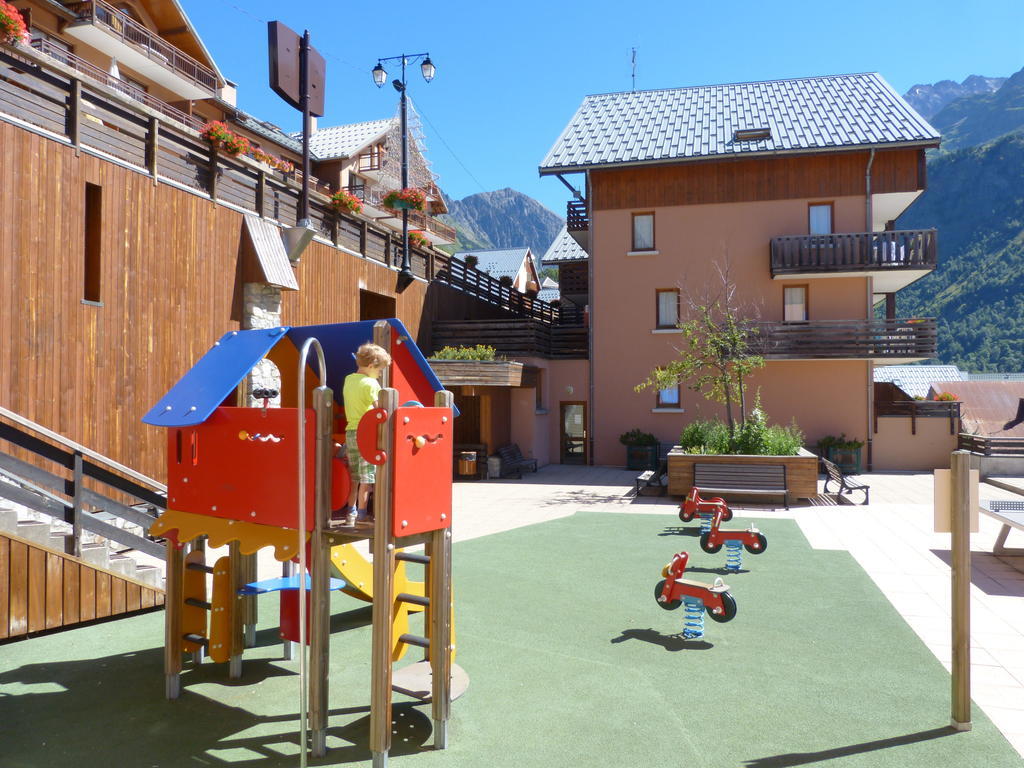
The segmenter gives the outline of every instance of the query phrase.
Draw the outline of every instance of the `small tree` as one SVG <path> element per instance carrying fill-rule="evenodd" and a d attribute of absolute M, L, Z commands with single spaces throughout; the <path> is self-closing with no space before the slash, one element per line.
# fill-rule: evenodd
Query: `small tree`
<path fill-rule="evenodd" d="M 654 369 L 646 379 L 634 388 L 638 392 L 649 387 L 663 389 L 682 384 L 708 399 L 725 405 L 730 434 L 735 434 L 737 426 L 733 410 L 734 403 L 739 406 L 741 424 L 746 421 L 746 378 L 755 370 L 764 366 L 764 359 L 756 353 L 757 334 L 752 321 L 741 317 L 735 306 L 735 288 L 724 269 L 720 271 L 724 288 L 719 296 L 701 303 L 689 301 L 690 318 L 677 325 L 683 332 L 684 344 L 679 350 L 679 358 Z"/>

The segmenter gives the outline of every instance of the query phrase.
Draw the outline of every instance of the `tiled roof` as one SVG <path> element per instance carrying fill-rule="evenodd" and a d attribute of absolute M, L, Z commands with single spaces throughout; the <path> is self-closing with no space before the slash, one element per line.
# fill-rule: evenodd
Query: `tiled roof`
<path fill-rule="evenodd" d="M 918 396 L 926 397 L 932 382 L 949 381 L 966 381 L 967 375 L 955 366 L 949 365 L 910 365 L 904 366 L 893 365 L 874 367 L 874 382 L 890 382 L 899 387 L 908 395 L 912 397 Z"/>
<path fill-rule="evenodd" d="M 921 142 L 937 145 L 940 134 L 915 112 L 877 72 L 661 90 L 588 95 L 540 165 L 541 174 L 614 164 L 682 160 L 712 156 L 822 150 L 852 146 L 897 144 Z M 768 128 L 772 133 L 766 138 L 737 142 L 735 131 Z"/>
<path fill-rule="evenodd" d="M 514 278 L 518 274 L 519 270 L 530 251 L 528 247 L 507 249 L 496 249 L 454 253 L 454 258 L 464 261 L 467 255 L 477 256 L 478 262 L 476 268 L 496 278 L 506 275 Z"/>
<path fill-rule="evenodd" d="M 320 160 L 349 157 L 353 153 L 361 149 L 373 140 L 386 134 L 394 122 L 394 117 L 389 119 L 379 120 L 322 128 L 314 132 L 310 140 L 311 152 Z"/>
<path fill-rule="evenodd" d="M 238 123 L 254 133 L 269 139 L 301 155 L 302 150 L 301 133 L 298 139 L 286 133 L 276 126 L 240 111 L 232 118 Z M 316 152 L 311 149 L 312 156 L 316 157 Z"/>
<path fill-rule="evenodd" d="M 541 259 L 541 263 L 545 265 L 586 260 L 589 256 L 569 233 L 564 226 Z"/>
<path fill-rule="evenodd" d="M 557 289 L 559 286 L 558 282 L 554 280 L 549 276 L 544 276 L 541 282 L 541 289 Z"/>
<path fill-rule="evenodd" d="M 559 290 L 556 286 L 555 288 L 547 288 L 543 289 L 538 292 L 537 298 L 546 302 L 551 302 L 555 300 L 560 300 L 560 294 Z"/>

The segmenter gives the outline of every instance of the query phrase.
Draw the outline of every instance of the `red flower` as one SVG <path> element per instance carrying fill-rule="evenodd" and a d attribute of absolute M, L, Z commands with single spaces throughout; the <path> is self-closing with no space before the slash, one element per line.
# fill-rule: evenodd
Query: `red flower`
<path fill-rule="evenodd" d="M 30 36 L 21 13 L 10 3 L 0 0 L 0 43 L 12 44 L 17 43 L 28 45 L 30 41 Z"/>

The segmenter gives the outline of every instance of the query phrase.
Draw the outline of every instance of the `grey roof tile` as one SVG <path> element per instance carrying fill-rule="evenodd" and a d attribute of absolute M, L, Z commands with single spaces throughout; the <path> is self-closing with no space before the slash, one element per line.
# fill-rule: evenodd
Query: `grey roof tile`
<path fill-rule="evenodd" d="M 353 153 L 361 149 L 374 140 L 385 135 L 394 123 L 396 118 L 379 120 L 321 128 L 314 132 L 310 140 L 311 152 L 320 160 L 349 157 Z"/>
<path fill-rule="evenodd" d="M 890 382 L 896 385 L 911 397 L 919 396 L 923 397 L 927 396 L 931 384 L 935 382 L 948 381 L 962 381 L 967 379 L 967 374 L 961 371 L 957 366 L 949 365 L 892 365 L 874 367 L 874 382 Z"/>
<path fill-rule="evenodd" d="M 925 142 L 937 143 L 940 135 L 904 101 L 878 73 L 867 73 L 661 90 L 588 95 L 540 165 L 541 172 L 552 173 L 585 167 L 634 162 L 676 161 L 711 156 L 824 149 L 834 147 Z M 773 131 L 769 138 L 735 142 L 735 130 L 768 127 Z"/>
<path fill-rule="evenodd" d="M 476 268 L 496 278 L 506 275 L 514 278 L 518 274 L 519 270 L 530 251 L 529 247 L 483 250 L 455 253 L 452 257 L 464 261 L 467 255 L 474 255 L 478 260 Z"/>
<path fill-rule="evenodd" d="M 567 231 L 566 227 L 563 227 L 545 253 L 541 260 L 542 265 L 546 265 L 577 261 L 583 261 L 588 258 L 588 254 Z"/>

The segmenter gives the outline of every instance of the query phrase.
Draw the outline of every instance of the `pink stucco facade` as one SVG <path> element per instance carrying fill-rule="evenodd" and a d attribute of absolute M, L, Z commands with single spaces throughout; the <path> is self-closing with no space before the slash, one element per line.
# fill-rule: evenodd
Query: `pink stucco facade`
<path fill-rule="evenodd" d="M 743 315 L 769 321 L 783 321 L 783 288 L 788 285 L 806 285 L 809 321 L 869 318 L 871 310 L 871 286 L 869 277 L 826 277 L 792 280 L 772 280 L 768 242 L 775 236 L 807 234 L 809 197 L 755 202 L 666 206 L 643 210 L 655 213 L 655 252 L 631 254 L 632 210 L 594 210 L 591 220 L 593 376 L 593 458 L 596 464 L 623 464 L 624 458 L 618 435 L 635 427 L 654 433 L 662 442 L 674 441 L 690 420 L 722 414 L 722 408 L 683 388 L 679 409 L 657 409 L 653 391 L 634 392 L 634 388 L 654 366 L 671 361 L 683 339 L 678 332 L 656 330 L 656 290 L 679 289 L 684 316 L 688 296 L 701 303 L 722 291 L 721 269 L 727 270 Z M 771 421 L 786 424 L 795 421 L 811 444 L 823 435 L 844 433 L 862 440 L 868 438 L 872 371 L 867 360 L 771 361 L 751 380 Z M 865 196 L 830 198 L 834 232 L 857 232 L 865 230 Z"/>

